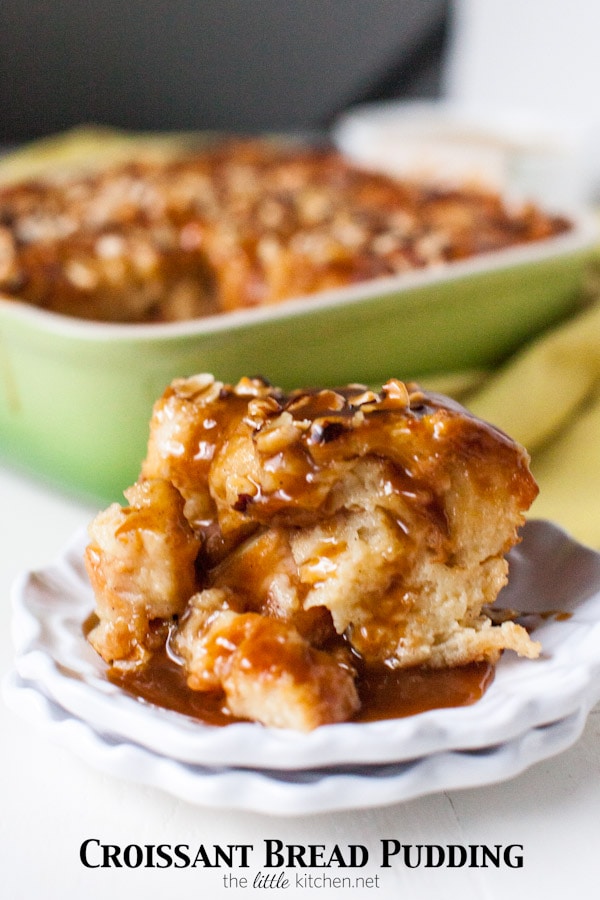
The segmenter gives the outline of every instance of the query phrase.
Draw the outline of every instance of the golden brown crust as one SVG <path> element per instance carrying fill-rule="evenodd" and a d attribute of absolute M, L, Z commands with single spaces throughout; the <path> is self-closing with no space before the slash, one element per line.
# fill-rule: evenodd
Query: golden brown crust
<path fill-rule="evenodd" d="M 36 181 L 4 188 L 0 193 L 0 291 L 44 308 L 83 318 L 130 322 L 188 319 L 235 309 L 267 305 L 333 288 L 456 260 L 557 234 L 569 227 L 563 219 L 548 217 L 531 205 L 512 211 L 495 195 L 474 190 L 432 191 L 356 168 L 334 151 L 281 146 L 265 141 L 232 141 L 181 159 L 120 164 L 101 172 Z"/>

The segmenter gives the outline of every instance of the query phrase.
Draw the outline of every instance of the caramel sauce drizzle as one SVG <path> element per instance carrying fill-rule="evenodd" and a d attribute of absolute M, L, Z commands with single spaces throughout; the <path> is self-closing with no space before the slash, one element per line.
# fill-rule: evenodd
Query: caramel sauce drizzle
<path fill-rule="evenodd" d="M 464 666 L 436 669 L 421 667 L 391 669 L 384 666 L 366 666 L 355 660 L 358 669 L 357 686 L 362 706 L 352 721 L 365 722 L 402 718 L 435 709 L 469 706 L 481 699 L 495 679 L 495 666 L 487 662 L 472 663 Z M 206 725 L 222 727 L 240 721 L 228 711 L 223 693 L 194 691 L 187 686 L 185 670 L 162 648 L 154 653 L 148 665 L 139 671 L 125 673 L 115 668 L 107 669 L 107 679 L 138 700 L 188 716 Z M 515 611 L 498 609 L 497 614 L 504 620 L 511 618 L 520 622 L 531 631 L 549 619 L 567 621 L 573 614 L 558 610 L 521 614 Z M 86 636 L 98 621 L 93 613 L 83 625 Z"/>
<path fill-rule="evenodd" d="M 488 663 L 473 663 L 465 666 L 442 669 L 427 669 L 423 667 L 391 670 L 383 666 L 365 668 L 358 673 L 357 684 L 362 707 L 352 721 L 365 722 L 405 717 L 436 708 L 460 707 L 473 704 L 482 697 L 494 678 L 494 666 Z M 239 721 L 228 711 L 223 694 L 219 692 L 201 692 L 192 690 L 187 686 L 185 672 L 163 649 L 155 653 L 147 666 L 139 672 L 124 674 L 115 669 L 108 670 L 108 680 L 139 700 L 177 712 L 214 726 L 223 726 Z"/>

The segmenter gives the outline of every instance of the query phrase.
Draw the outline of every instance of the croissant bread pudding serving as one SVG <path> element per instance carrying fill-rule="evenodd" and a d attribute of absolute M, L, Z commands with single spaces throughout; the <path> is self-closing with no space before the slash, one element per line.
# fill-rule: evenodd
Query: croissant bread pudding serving
<path fill-rule="evenodd" d="M 211 700 L 230 721 L 242 719 L 303 731 L 361 716 L 361 685 L 368 673 L 451 669 L 477 663 L 494 663 L 505 649 L 533 659 L 541 649 L 521 626 L 511 620 L 495 625 L 485 612 L 507 580 L 506 552 L 518 541 L 518 529 L 537 492 L 524 448 L 448 399 L 392 378 L 377 392 L 355 383 L 339 389 L 281 391 L 259 378 L 245 378 L 232 387 L 204 374 L 174 381 L 154 407 L 147 455 L 138 482 L 125 492 L 129 506 L 112 505 L 93 521 L 85 559 L 98 606 L 87 633 L 91 643 L 124 687 L 160 662 L 180 671 L 184 692 Z"/>

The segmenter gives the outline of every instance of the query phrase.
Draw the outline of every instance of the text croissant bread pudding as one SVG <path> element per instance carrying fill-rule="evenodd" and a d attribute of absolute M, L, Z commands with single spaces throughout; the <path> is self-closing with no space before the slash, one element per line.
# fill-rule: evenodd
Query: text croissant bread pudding
<path fill-rule="evenodd" d="M 211 702 L 227 721 L 250 720 L 270 726 L 308 731 L 320 725 L 357 719 L 368 700 L 368 679 L 382 673 L 459 671 L 467 665 L 494 664 L 505 649 L 533 659 L 541 648 L 513 619 L 496 624 L 486 612 L 507 580 L 506 552 L 518 541 L 518 528 L 538 491 L 523 447 L 446 398 L 391 378 L 378 393 L 362 385 L 284 392 L 260 378 L 244 378 L 232 387 L 204 374 L 174 381 L 154 407 L 147 455 L 138 482 L 125 492 L 129 506 L 112 505 L 93 521 L 85 559 L 97 606 L 87 631 L 90 642 L 125 689 L 145 672 L 160 677 L 159 659 L 179 672 L 184 692 Z"/>

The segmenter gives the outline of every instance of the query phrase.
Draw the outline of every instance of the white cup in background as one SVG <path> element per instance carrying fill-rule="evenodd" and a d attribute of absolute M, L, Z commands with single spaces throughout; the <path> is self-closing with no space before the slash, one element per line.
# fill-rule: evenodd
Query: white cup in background
<path fill-rule="evenodd" d="M 551 209 L 563 210 L 587 204 L 592 191 L 591 175 L 586 164 L 588 136 L 579 124 L 522 109 L 491 109 L 445 101 L 419 102 L 388 101 L 361 106 L 347 111 L 333 126 L 333 140 L 342 151 L 358 163 L 397 175 L 440 186 L 471 184 L 488 187 L 519 198 L 536 201 Z"/>

